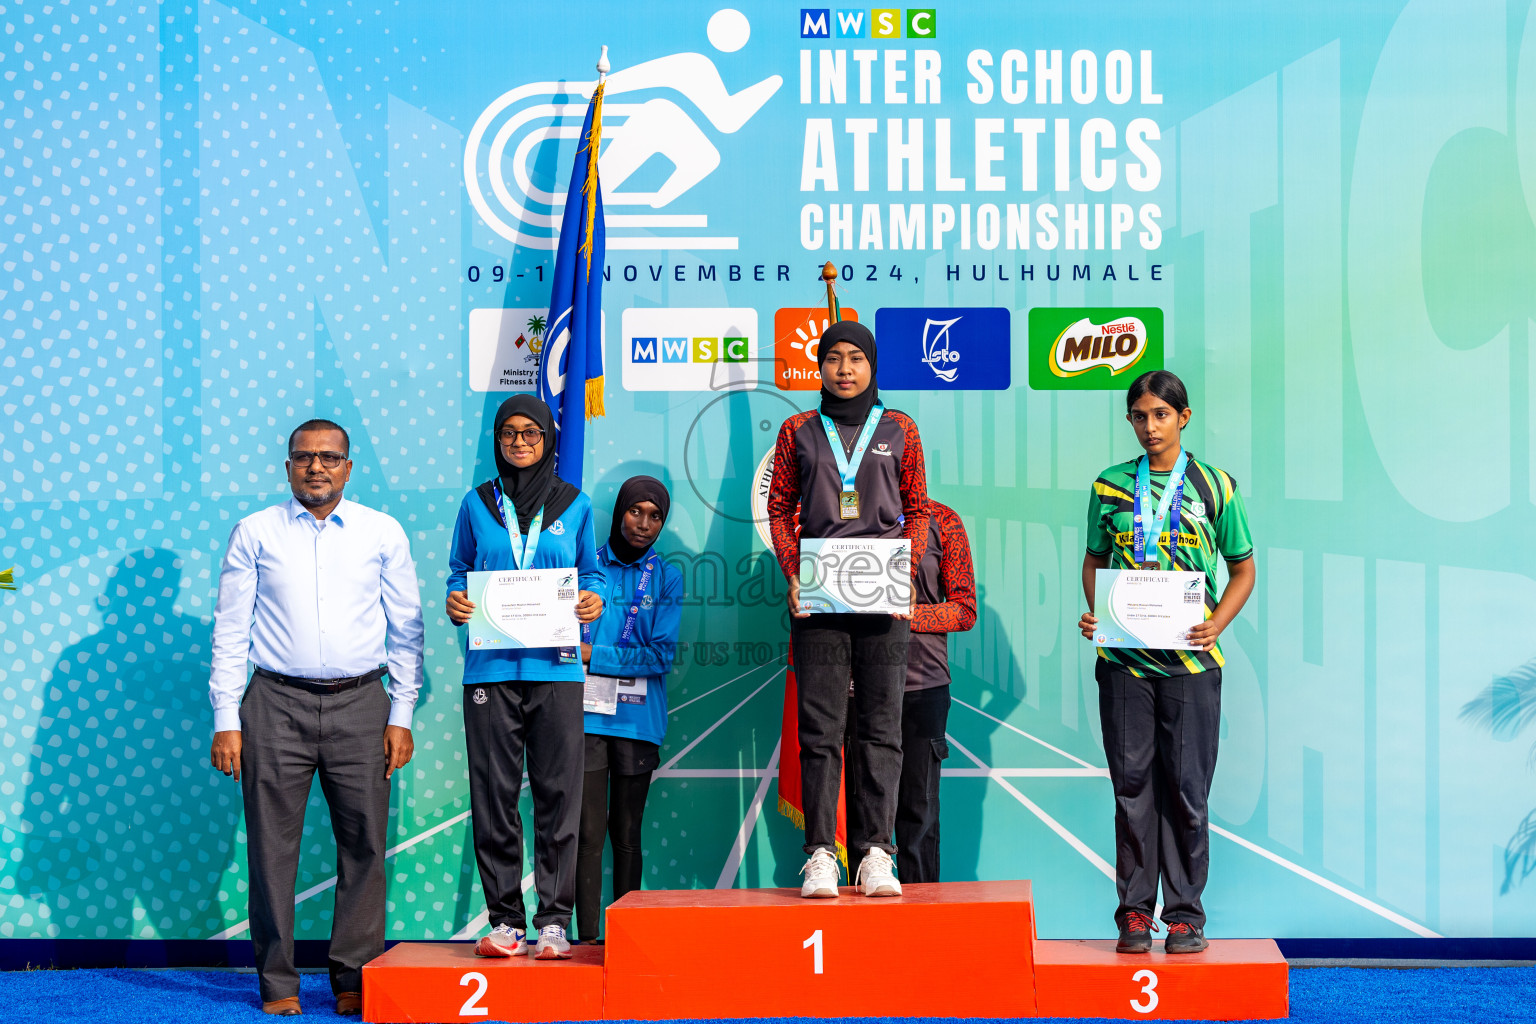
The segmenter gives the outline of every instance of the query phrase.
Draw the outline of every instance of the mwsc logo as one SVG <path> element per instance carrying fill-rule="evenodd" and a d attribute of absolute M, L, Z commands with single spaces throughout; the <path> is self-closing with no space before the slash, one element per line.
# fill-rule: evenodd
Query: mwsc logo
<path fill-rule="evenodd" d="M 800 38 L 832 38 L 834 29 L 837 38 L 897 39 L 901 38 L 936 39 L 936 9 L 800 9 Z"/>
<path fill-rule="evenodd" d="M 712 391 L 757 386 L 752 368 L 758 354 L 758 329 L 756 309 L 721 307 L 717 308 L 630 308 L 622 314 L 623 385 L 627 391 Z"/>
<path fill-rule="evenodd" d="M 1138 374 L 1163 367 L 1163 311 L 1155 307 L 1109 307 L 1105 308 L 1035 308 L 1029 312 L 1030 361 L 1030 387 L 1037 390 L 1121 390 Z"/>

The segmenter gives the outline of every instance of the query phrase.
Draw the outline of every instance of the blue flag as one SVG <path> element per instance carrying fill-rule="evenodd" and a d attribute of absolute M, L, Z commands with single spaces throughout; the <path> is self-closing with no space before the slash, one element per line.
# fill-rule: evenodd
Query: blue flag
<path fill-rule="evenodd" d="M 557 434 L 556 469 L 561 478 L 578 487 L 582 486 L 586 419 L 604 414 L 604 364 L 601 296 L 605 250 L 605 230 L 597 161 L 601 137 L 601 113 L 604 85 L 600 80 L 589 105 L 580 138 L 563 215 L 552 281 L 551 303 L 538 377 L 539 397 L 551 407 Z"/>

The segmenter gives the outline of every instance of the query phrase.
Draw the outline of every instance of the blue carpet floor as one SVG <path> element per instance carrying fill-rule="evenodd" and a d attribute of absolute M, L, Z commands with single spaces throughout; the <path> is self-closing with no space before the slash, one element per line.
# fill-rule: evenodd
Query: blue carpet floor
<path fill-rule="evenodd" d="M 1314 968 L 1291 971 L 1292 1022 L 1443 1022 L 1461 1024 L 1536 1021 L 1536 968 L 1451 968 L 1408 970 Z M 247 973 L 180 971 L 79 970 L 0 973 L 0 1002 L 4 1019 L 17 1021 L 122 1024 L 129 1022 L 253 1022 L 270 1020 L 259 1012 L 255 976 Z M 327 977 L 308 973 L 301 984 L 306 1018 L 335 1020 Z"/>

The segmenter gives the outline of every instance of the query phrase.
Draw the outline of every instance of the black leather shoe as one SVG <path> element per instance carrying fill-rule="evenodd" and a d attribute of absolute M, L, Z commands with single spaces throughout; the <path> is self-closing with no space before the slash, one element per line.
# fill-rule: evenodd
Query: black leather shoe
<path fill-rule="evenodd" d="M 1176 922 L 1169 925 L 1164 951 L 1169 954 L 1200 952 L 1208 947 L 1208 942 L 1200 927 L 1180 922 Z"/>
<path fill-rule="evenodd" d="M 1136 911 L 1127 911 L 1120 925 L 1120 933 L 1116 948 L 1116 953 L 1148 953 L 1152 946 L 1152 934 L 1157 924 L 1148 916 Z"/>

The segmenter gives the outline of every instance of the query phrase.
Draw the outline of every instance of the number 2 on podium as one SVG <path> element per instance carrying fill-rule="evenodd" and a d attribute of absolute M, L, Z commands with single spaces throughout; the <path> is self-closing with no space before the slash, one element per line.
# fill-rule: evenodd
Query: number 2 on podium
<path fill-rule="evenodd" d="M 1158 1006 L 1159 996 L 1156 990 L 1158 979 L 1155 973 L 1150 970 L 1143 969 L 1134 973 L 1131 981 L 1142 983 L 1141 993 L 1145 998 L 1145 1002 L 1135 999 L 1130 1000 L 1130 1005 L 1133 1010 L 1139 1013 L 1146 1014 L 1150 1013 Z"/>
<path fill-rule="evenodd" d="M 813 952 L 813 973 L 817 975 L 823 974 L 823 935 L 822 930 L 818 929 L 802 943 L 802 948 L 811 948 Z"/>
<path fill-rule="evenodd" d="M 488 981 L 484 974 L 477 972 L 467 972 L 461 978 L 458 984 L 462 987 L 473 985 L 477 986 L 475 990 L 463 1004 L 459 1012 L 461 1017 L 478 1016 L 488 1016 L 489 1008 L 478 1005 L 479 1000 L 484 996 L 488 988 Z"/>

